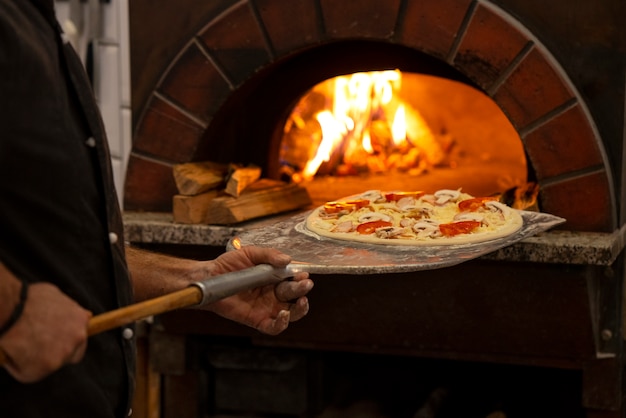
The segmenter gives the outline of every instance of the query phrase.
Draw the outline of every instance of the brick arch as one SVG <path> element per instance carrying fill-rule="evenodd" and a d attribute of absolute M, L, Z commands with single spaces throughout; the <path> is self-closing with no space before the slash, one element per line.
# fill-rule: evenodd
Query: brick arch
<path fill-rule="evenodd" d="M 359 39 L 380 41 L 403 45 L 444 61 L 473 81 L 497 103 L 519 133 L 531 165 L 541 186 L 540 200 L 543 211 L 567 218 L 564 228 L 572 230 L 612 232 L 616 227 L 616 208 L 610 169 L 601 140 L 583 101 L 570 80 L 547 49 L 520 23 L 497 7 L 484 1 L 456 0 L 423 0 L 419 2 L 364 0 L 349 2 L 302 0 L 283 2 L 257 0 L 253 3 L 238 2 L 211 21 L 192 38 L 165 71 L 146 106 L 137 126 L 127 172 L 125 191 L 125 207 L 130 210 L 169 211 L 175 188 L 171 174 L 172 164 L 190 161 L 213 117 L 228 97 L 261 69 L 300 50 L 317 47 L 327 42 Z"/>

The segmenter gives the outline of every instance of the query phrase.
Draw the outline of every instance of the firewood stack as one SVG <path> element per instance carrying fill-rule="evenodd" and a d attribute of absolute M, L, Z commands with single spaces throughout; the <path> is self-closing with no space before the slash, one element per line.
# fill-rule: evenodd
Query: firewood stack
<path fill-rule="evenodd" d="M 312 203 L 307 190 L 297 185 L 261 177 L 261 168 L 254 166 L 246 166 L 235 164 L 220 164 L 212 162 L 194 162 L 175 165 L 172 170 L 178 193 L 173 198 L 173 214 L 174 222 L 188 224 L 200 224 L 229 225 L 265 216 L 272 215 L 308 206 Z"/>

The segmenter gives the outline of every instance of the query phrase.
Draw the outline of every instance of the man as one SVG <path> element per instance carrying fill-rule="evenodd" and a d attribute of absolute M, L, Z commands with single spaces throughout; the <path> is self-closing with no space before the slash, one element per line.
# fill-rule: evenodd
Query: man
<path fill-rule="evenodd" d="M 7 360 L 0 370 L 0 417 L 113 418 L 127 416 L 133 392 L 134 350 L 133 327 L 108 331 L 87 339 L 86 328 L 91 317 L 132 303 L 172 292 L 214 275 L 266 263 L 281 267 L 289 263 L 289 257 L 275 250 L 252 247 L 230 252 L 210 261 L 192 261 L 124 247 L 121 216 L 112 180 L 110 161 L 104 130 L 94 98 L 80 61 L 59 29 L 52 0 L 0 0 L 0 347 Z M 277 334 L 308 313 L 307 293 L 314 286 L 306 274 L 299 274 L 291 280 L 227 298 L 203 308 L 268 334 Z"/>

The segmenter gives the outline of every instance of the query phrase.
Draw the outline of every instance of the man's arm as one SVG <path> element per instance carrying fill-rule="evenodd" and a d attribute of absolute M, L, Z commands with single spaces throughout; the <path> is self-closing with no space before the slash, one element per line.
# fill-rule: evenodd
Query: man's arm
<path fill-rule="evenodd" d="M 203 280 L 212 275 L 209 267 L 211 262 L 204 262 L 176 257 L 135 248 L 131 246 L 126 246 L 126 257 L 131 276 L 134 298 L 136 302 L 154 298 L 177 291 L 186 287 L 193 282 Z"/>

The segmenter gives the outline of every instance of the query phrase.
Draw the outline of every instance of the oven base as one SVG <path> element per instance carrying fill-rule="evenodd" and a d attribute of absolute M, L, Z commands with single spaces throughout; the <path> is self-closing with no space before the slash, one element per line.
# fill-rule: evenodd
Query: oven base
<path fill-rule="evenodd" d="M 621 270 L 603 267 L 578 266 L 474 260 L 452 268 L 404 274 L 360 276 L 314 276 L 315 286 L 310 295 L 311 307 L 310 314 L 277 337 L 268 337 L 205 312 L 179 311 L 162 316 L 155 327 L 155 341 L 159 342 L 152 351 L 152 363 L 172 388 L 165 391 L 165 402 L 180 406 L 180 385 L 196 385 L 191 393 L 201 392 L 206 386 L 197 375 L 217 377 L 206 366 L 206 354 L 198 356 L 198 350 L 206 350 L 205 339 L 221 344 L 230 340 L 255 350 L 278 350 L 296 357 L 306 351 L 306 364 L 328 353 L 343 353 L 352 356 L 372 356 L 376 358 L 404 359 L 408 362 L 423 360 L 524 367 L 578 373 L 581 387 L 579 406 L 585 410 L 588 417 L 623 417 L 621 306 L 621 298 L 614 297 L 610 316 L 606 310 L 611 295 L 621 295 Z M 600 316 L 596 311 L 597 301 L 606 308 Z M 171 341 L 180 348 L 172 358 Z M 308 401 L 305 411 L 316 409 L 317 405 Z M 610 335 L 606 332 L 597 334 L 599 328 L 616 330 Z M 191 404 L 196 408 L 200 401 L 196 398 Z"/>

